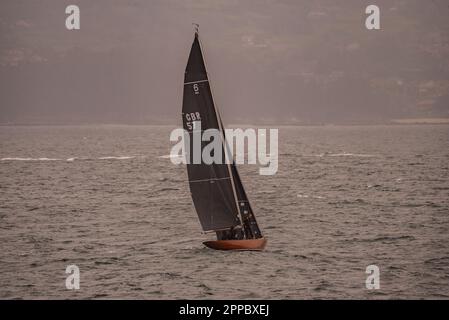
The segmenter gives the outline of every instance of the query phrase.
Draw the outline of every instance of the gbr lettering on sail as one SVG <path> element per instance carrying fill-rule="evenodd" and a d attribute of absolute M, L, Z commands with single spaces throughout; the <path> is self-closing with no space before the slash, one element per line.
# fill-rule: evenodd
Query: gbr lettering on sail
<path fill-rule="evenodd" d="M 186 121 L 186 125 L 189 130 L 193 130 L 194 126 L 194 123 L 198 121 L 201 121 L 201 117 L 199 112 L 192 112 L 190 113 L 186 113 L 185 115 Z"/>

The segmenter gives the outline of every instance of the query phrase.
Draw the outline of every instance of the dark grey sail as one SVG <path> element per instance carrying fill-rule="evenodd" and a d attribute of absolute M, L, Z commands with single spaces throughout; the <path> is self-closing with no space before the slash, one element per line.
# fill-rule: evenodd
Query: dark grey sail
<path fill-rule="evenodd" d="M 230 172 L 227 164 L 204 164 L 200 158 L 200 163 L 194 164 L 193 142 L 190 147 L 187 169 L 192 198 L 202 227 L 204 231 L 212 231 L 228 229 L 241 224 L 236 207 L 236 202 L 232 186 Z M 201 125 L 201 131 L 209 129 L 220 129 L 219 121 L 216 113 L 206 70 L 197 33 L 195 33 L 195 38 L 190 53 L 185 73 L 182 116 L 184 129 L 188 132 L 192 143 L 195 130 Z M 206 143 L 202 142 L 202 149 Z"/>
<path fill-rule="evenodd" d="M 203 163 L 201 157 L 195 158 L 193 151 L 193 143 L 190 144 L 187 168 L 190 189 L 195 208 L 204 231 L 217 231 L 217 239 L 240 239 L 244 238 L 251 239 L 262 237 L 249 202 L 242 184 L 236 167 L 234 163 L 230 164 L 225 163 L 225 147 L 228 148 L 225 139 L 224 128 L 219 114 L 214 103 L 204 60 L 197 32 L 196 31 L 185 73 L 182 117 L 184 129 L 188 132 L 191 142 L 199 130 L 216 129 L 221 132 L 221 151 L 223 156 L 221 164 L 214 163 L 210 164 Z M 205 145 L 210 142 L 202 142 L 201 151 Z"/>

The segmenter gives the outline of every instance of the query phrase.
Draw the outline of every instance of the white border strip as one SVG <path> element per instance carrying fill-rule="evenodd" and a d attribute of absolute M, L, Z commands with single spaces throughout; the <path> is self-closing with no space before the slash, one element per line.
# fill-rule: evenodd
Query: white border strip
<path fill-rule="evenodd" d="M 230 179 L 230 177 L 226 177 L 224 178 L 219 178 L 205 179 L 193 180 L 189 180 L 189 182 L 199 182 L 212 181 L 225 180 Z"/>

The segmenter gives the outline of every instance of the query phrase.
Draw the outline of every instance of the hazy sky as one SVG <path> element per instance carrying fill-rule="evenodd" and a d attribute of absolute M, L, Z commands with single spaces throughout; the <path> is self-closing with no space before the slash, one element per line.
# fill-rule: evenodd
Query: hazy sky
<path fill-rule="evenodd" d="M 83 1 L 41 0 L 1 0 L 0 5 L 0 123 L 180 123 L 183 75 L 193 36 L 192 22 L 198 23 L 216 100 L 226 122 L 293 121 L 308 123 L 374 122 L 395 118 L 428 117 L 449 117 L 449 3 L 445 0 L 327 0 L 257 0 L 247 1 L 225 0 L 160 0 L 87 0 Z M 377 4 L 381 10 L 381 31 L 370 31 L 365 28 L 365 9 L 368 4 Z M 65 28 L 65 6 L 76 3 L 81 9 L 81 30 L 70 31 Z"/>

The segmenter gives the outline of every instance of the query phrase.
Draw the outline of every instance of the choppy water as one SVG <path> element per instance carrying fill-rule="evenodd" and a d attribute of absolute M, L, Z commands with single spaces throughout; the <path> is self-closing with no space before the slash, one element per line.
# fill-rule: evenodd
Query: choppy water
<path fill-rule="evenodd" d="M 449 298 L 449 126 L 425 126 L 281 127 L 279 171 L 275 176 L 259 176 L 257 166 L 240 166 L 241 174 L 261 227 L 269 241 L 265 252 L 218 252 L 203 247 L 202 242 L 210 236 L 202 234 L 189 194 L 184 167 L 173 165 L 167 156 L 171 146 L 168 135 L 172 127 L 142 126 L 0 127 L 0 298 L 213 298 L 269 298 Z M 81 289 L 75 292 L 65 289 L 65 267 L 70 264 L 77 264 L 81 271 Z M 371 264 L 380 266 L 380 290 L 368 291 L 365 287 L 365 267 Z"/>

